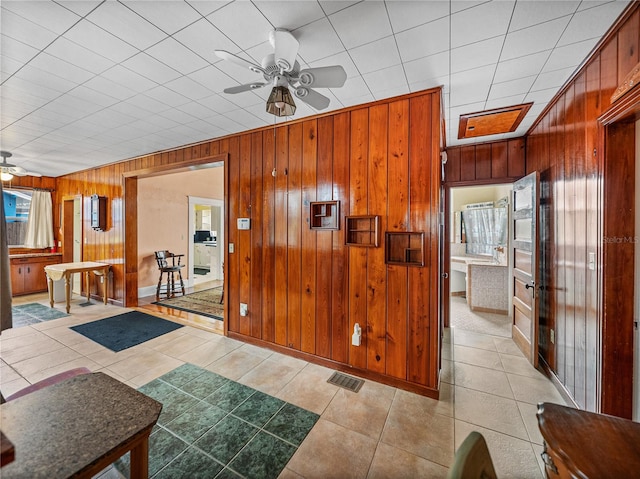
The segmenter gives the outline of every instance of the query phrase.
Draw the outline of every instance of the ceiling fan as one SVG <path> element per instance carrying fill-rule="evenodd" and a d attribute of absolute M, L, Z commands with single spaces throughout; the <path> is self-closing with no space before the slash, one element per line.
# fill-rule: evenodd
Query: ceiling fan
<path fill-rule="evenodd" d="M 299 43 L 289 31 L 284 29 L 277 29 L 269 33 L 269 41 L 275 52 L 264 57 L 260 66 L 225 50 L 214 50 L 215 54 L 221 59 L 233 62 L 263 76 L 263 80 L 224 89 L 225 93 L 236 94 L 272 85 L 272 91 L 267 102 L 267 111 L 277 116 L 291 116 L 295 111 L 296 107 L 288 87 L 292 88 L 295 96 L 317 110 L 321 110 L 329 107 L 330 99 L 312 88 L 337 88 L 343 86 L 347 78 L 344 68 L 339 65 L 311 68 L 301 70 L 296 58 L 298 51 Z"/>
<path fill-rule="evenodd" d="M 12 153 L 5 151 L 0 151 L 0 156 L 2 157 L 2 161 L 0 164 L 0 176 L 2 181 L 9 181 L 15 176 L 30 176 L 41 177 L 42 175 L 38 173 L 28 171 L 21 167 L 12 164 L 7 162 L 7 158 L 11 158 Z"/>

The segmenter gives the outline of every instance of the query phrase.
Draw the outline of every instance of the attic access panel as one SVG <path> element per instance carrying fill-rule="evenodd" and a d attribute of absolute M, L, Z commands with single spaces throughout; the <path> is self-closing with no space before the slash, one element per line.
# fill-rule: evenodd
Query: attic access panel
<path fill-rule="evenodd" d="M 507 133 L 515 131 L 533 104 L 533 103 L 522 104 L 460 115 L 458 139 L 472 138 L 489 135 Z"/>

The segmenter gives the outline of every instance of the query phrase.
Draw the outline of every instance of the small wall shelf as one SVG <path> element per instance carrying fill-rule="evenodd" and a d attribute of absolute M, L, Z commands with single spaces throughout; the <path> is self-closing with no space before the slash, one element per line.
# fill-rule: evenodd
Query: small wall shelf
<path fill-rule="evenodd" d="M 339 201 L 335 201 L 311 202 L 310 205 L 310 229 L 333 230 L 339 230 Z"/>
<path fill-rule="evenodd" d="M 106 216 L 107 198 L 103 196 L 99 196 L 94 194 L 90 198 L 91 212 L 90 216 L 91 224 L 92 229 L 99 231 L 106 231 Z"/>
<path fill-rule="evenodd" d="M 386 246 L 385 253 L 385 260 L 387 264 L 394 264 L 410 266 L 424 266 L 424 232 L 385 232 L 385 239 Z"/>
<path fill-rule="evenodd" d="M 345 244 L 354 246 L 375 247 L 379 247 L 379 216 L 375 215 L 369 215 L 367 216 L 348 216 L 345 218 L 346 224 L 346 229 Z"/>

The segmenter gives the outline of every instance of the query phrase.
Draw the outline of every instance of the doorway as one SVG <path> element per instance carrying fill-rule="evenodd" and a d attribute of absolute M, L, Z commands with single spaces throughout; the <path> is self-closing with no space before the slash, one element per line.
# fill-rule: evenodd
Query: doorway
<path fill-rule="evenodd" d="M 189 236 L 190 240 L 189 247 L 189 287 L 223 279 L 224 255 L 223 257 L 224 231 L 223 213 L 224 204 L 222 200 L 189 196 Z"/>
<path fill-rule="evenodd" d="M 450 208 L 449 227 L 451 232 L 450 255 L 450 292 L 449 297 L 450 315 L 450 326 L 464 330 L 491 335 L 511 338 L 511 323 L 509 316 L 511 298 L 509 276 L 511 272 L 511 265 L 508 260 L 509 242 L 509 204 L 512 188 L 512 184 L 498 184 L 494 185 L 461 187 L 451 188 L 449 202 Z"/>
<path fill-rule="evenodd" d="M 82 212 L 82 196 L 75 196 L 63 198 L 62 207 L 62 216 L 63 250 L 63 263 L 82 262 L 82 246 L 83 238 L 82 223 L 83 219 Z M 72 293 L 81 294 L 82 281 L 80 272 L 72 275 Z M 67 245 L 72 245 L 71 249 Z"/>

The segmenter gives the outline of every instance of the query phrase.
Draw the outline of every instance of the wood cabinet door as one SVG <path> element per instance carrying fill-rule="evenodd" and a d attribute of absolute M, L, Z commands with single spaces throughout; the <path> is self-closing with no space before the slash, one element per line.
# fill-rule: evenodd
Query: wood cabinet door
<path fill-rule="evenodd" d="M 24 280 L 23 275 L 25 264 L 11 264 L 11 281 L 12 295 L 22 294 L 24 291 Z"/>

